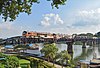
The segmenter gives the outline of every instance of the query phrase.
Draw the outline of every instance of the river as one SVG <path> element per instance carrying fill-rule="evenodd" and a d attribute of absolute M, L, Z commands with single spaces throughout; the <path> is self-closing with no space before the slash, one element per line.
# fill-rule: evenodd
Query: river
<path fill-rule="evenodd" d="M 87 46 L 86 48 L 82 48 L 82 45 L 73 45 L 73 52 L 74 52 L 72 57 L 74 57 L 72 58 L 76 61 L 83 60 L 90 61 L 93 57 L 94 51 L 96 54 L 98 59 L 99 57 L 100 59 L 100 47 L 98 46 L 92 47 L 94 46 L 89 47 L 91 46 Z M 39 50 L 27 50 L 27 53 L 37 54 L 41 56 L 41 52 L 39 51 L 43 48 L 43 44 L 41 43 L 37 45 L 39 45 Z M 57 44 L 57 46 L 59 50 L 58 52 L 65 50 L 67 50 L 67 44 Z"/>

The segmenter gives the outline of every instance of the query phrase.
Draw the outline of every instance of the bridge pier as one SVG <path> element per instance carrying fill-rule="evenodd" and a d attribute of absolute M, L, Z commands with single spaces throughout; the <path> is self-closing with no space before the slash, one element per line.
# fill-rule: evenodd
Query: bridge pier
<path fill-rule="evenodd" d="M 82 42 L 83 44 L 82 48 L 86 48 L 86 41 Z"/>
<path fill-rule="evenodd" d="M 68 44 L 67 49 L 68 53 L 73 53 L 73 43 L 75 42 L 71 41 L 66 42 L 67 46 Z"/>
<path fill-rule="evenodd" d="M 96 41 L 93 41 L 93 46 L 97 45 L 96 44 Z"/>

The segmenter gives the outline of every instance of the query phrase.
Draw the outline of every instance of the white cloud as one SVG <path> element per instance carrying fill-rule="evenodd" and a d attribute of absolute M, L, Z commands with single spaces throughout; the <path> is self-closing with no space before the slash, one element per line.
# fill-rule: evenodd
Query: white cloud
<path fill-rule="evenodd" d="M 52 14 L 54 13 L 46 14 L 45 13 L 44 18 L 41 22 L 42 25 L 49 26 L 51 25 L 52 27 L 44 27 L 43 31 L 46 31 L 60 33 L 65 33 L 69 34 L 78 33 L 86 33 L 90 32 L 91 33 L 95 33 L 99 31 L 100 27 L 100 8 L 96 8 L 98 9 L 84 10 L 76 11 L 67 17 L 63 19 L 66 19 L 64 21 L 66 23 L 63 23 L 63 22 L 61 19 L 58 14 Z M 53 25 L 57 25 L 57 24 L 61 24 L 63 25 L 59 25 L 57 27 L 55 26 L 54 28 Z M 51 21 L 52 19 L 53 21 L 54 22 Z M 53 16 L 53 20 L 52 18 Z M 45 18 L 46 17 L 48 18 Z"/>
<path fill-rule="evenodd" d="M 57 13 L 54 17 L 55 24 L 60 23 L 58 24 L 63 24 L 63 19 L 62 21 L 58 14 Z"/>
<path fill-rule="evenodd" d="M 91 27 L 92 26 L 96 26 L 100 24 L 100 8 L 96 8 L 98 9 L 84 10 L 77 11 L 73 13 L 71 13 L 71 14 L 68 18 L 67 16 L 66 23 L 67 21 L 66 25 L 67 24 L 71 27 L 76 27 L 77 28 L 84 27 L 84 28 L 88 26 Z M 80 30 L 81 30 L 81 29 L 80 28 Z"/>
<path fill-rule="evenodd" d="M 41 24 L 45 26 L 49 26 L 51 24 L 49 22 L 50 18 L 48 17 L 44 17 L 44 19 L 45 20 L 41 21 Z"/>
<path fill-rule="evenodd" d="M 86 21 L 84 22 L 88 23 L 88 25 L 93 25 L 97 24 L 95 25 L 100 24 L 100 8 L 97 9 L 91 10 L 87 10 L 79 11 L 78 15 L 77 15 L 79 19 L 77 20 L 80 21 Z"/>
<path fill-rule="evenodd" d="M 46 26 L 55 25 L 59 24 L 63 24 L 64 22 L 63 21 L 58 14 L 49 13 L 51 14 L 46 14 L 42 16 L 44 17 L 42 21 L 41 20 L 41 25 Z"/>
<path fill-rule="evenodd" d="M 72 20 L 70 24 L 70 27 L 72 28 L 68 29 L 70 28 L 65 28 L 69 30 L 69 31 L 66 32 L 73 33 L 83 33 L 90 32 L 95 33 L 99 31 L 100 27 L 100 8 L 96 8 L 98 9 L 84 10 L 78 11 L 74 14 L 73 15 Z M 73 20 L 73 18 L 74 18 L 74 19 Z"/>

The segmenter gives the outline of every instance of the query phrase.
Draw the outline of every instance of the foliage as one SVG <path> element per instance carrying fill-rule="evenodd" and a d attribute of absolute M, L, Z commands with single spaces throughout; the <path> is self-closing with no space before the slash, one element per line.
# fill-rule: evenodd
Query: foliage
<path fill-rule="evenodd" d="M 8 56 L 6 59 L 5 68 L 15 68 L 19 67 L 19 61 L 17 57 L 12 56 Z"/>
<path fill-rule="evenodd" d="M 65 61 L 67 66 L 68 64 L 70 68 L 73 66 L 71 62 L 72 61 L 71 58 L 70 54 L 68 54 L 68 52 L 64 50 L 65 51 L 62 51 L 56 55 L 56 58 L 59 59 L 60 64 L 62 64 L 62 68 L 63 68 L 64 63 Z"/>
<path fill-rule="evenodd" d="M 58 49 L 55 44 L 48 44 L 44 45 L 45 46 L 41 49 L 41 53 L 43 53 L 46 59 L 47 57 L 48 61 L 51 60 L 53 60 L 55 57 L 58 50 Z"/>
<path fill-rule="evenodd" d="M 7 20 L 9 17 L 10 21 L 12 21 L 16 19 L 16 16 L 17 18 L 19 14 L 23 12 L 27 13 L 28 15 L 31 14 L 31 8 L 34 2 L 35 3 L 39 3 L 39 1 L 37 0 L 0 0 L 0 14 L 5 21 L 7 21 Z M 57 9 L 58 7 L 58 5 L 64 5 L 66 1 L 67 0 L 46 0 L 48 1 L 52 1 L 51 6 L 52 4 L 52 8 L 54 5 Z"/>
<path fill-rule="evenodd" d="M 8 56 L 4 54 L 0 53 L 0 57 L 4 58 L 6 59 L 2 60 L 1 65 L 2 67 L 7 68 L 15 68 L 19 67 L 19 61 L 17 57 L 12 56 Z"/>
<path fill-rule="evenodd" d="M 66 60 L 71 60 L 71 57 L 69 53 L 68 55 L 68 52 L 64 50 L 65 51 L 60 51 L 62 52 L 58 53 L 57 57 L 58 56 L 57 58 L 59 58 L 61 62 L 68 61 Z"/>
<path fill-rule="evenodd" d="M 22 45 L 17 45 L 13 48 L 16 50 L 20 50 L 18 51 L 23 50 L 24 53 L 24 49 L 25 50 L 29 48 L 29 45 L 20 44 Z"/>
<path fill-rule="evenodd" d="M 4 68 L 4 64 L 0 63 L 0 68 Z"/>
<path fill-rule="evenodd" d="M 35 58 L 31 57 L 29 58 L 31 63 L 30 64 L 31 68 L 56 68 L 47 62 L 38 58 Z"/>
<path fill-rule="evenodd" d="M 88 33 L 86 34 L 80 34 L 77 36 L 86 36 L 90 38 L 94 36 L 92 33 Z"/>
<path fill-rule="evenodd" d="M 98 32 L 94 35 L 97 37 L 100 37 L 100 32 Z"/>
<path fill-rule="evenodd" d="M 3 43 L 3 39 L 1 37 L 0 39 L 0 45 L 4 44 Z"/>
<path fill-rule="evenodd" d="M 59 8 L 58 5 L 65 5 L 65 2 L 68 0 L 52 0 L 52 3 L 51 2 L 52 7 L 56 7 L 58 9 Z M 51 0 L 47 0 L 50 1 L 51 1 Z"/>
<path fill-rule="evenodd" d="M 60 63 L 60 65 L 61 63 L 63 68 L 64 62 L 66 62 L 67 66 L 68 64 L 70 68 L 74 66 L 72 63 L 71 57 L 69 53 L 68 55 L 68 52 L 64 50 L 64 51 L 59 52 L 61 53 L 57 53 L 58 50 L 54 44 L 48 44 L 46 45 L 42 48 L 41 53 L 43 53 L 45 58 L 48 58 L 48 60 L 52 60 L 55 61 L 53 60 L 58 59 Z"/>
<path fill-rule="evenodd" d="M 8 56 L 0 52 L 0 58 L 4 58 Z"/>
<path fill-rule="evenodd" d="M 30 68 L 30 61 L 23 59 L 19 59 L 20 66 L 23 68 L 27 68 L 25 67 Z"/>
<path fill-rule="evenodd" d="M 14 47 L 15 49 L 20 48 L 25 48 L 25 49 L 30 47 L 28 45 L 20 44 L 22 45 L 17 45 Z"/>
<path fill-rule="evenodd" d="M 0 38 L 0 42 L 4 41 L 2 40 L 4 39 Z"/>
<path fill-rule="evenodd" d="M 21 64 L 30 64 L 30 61 L 24 59 L 20 59 L 19 62 Z"/>
<path fill-rule="evenodd" d="M 92 37 L 95 36 L 91 33 L 90 33 L 85 34 L 89 37 Z"/>

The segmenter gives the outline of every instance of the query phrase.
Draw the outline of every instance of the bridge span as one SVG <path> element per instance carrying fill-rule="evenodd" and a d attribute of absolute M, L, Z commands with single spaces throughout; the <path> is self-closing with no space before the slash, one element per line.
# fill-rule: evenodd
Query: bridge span
<path fill-rule="evenodd" d="M 74 38 L 76 37 L 72 38 L 58 38 L 60 39 L 52 38 L 30 38 L 20 37 L 14 38 L 16 37 L 12 38 L 8 38 L 4 40 L 0 43 L 1 44 L 5 45 L 10 44 L 14 45 L 19 44 L 26 44 L 39 43 L 64 43 L 68 45 L 67 49 L 69 53 L 72 53 L 73 51 L 73 47 L 74 43 L 78 41 L 82 43 L 82 48 L 86 48 L 86 46 L 87 44 L 91 46 L 93 46 L 100 43 L 100 38 Z"/>

